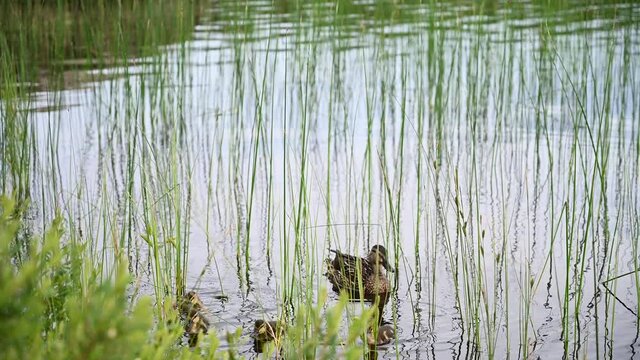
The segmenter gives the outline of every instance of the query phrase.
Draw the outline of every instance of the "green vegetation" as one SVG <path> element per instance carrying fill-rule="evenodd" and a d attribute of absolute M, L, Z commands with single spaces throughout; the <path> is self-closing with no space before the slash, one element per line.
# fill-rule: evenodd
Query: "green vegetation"
<path fill-rule="evenodd" d="M 128 0 L 120 1 L 106 0 L 88 1 L 76 0 L 54 1 L 27 0 L 18 2 L 4 1 L 0 5 L 0 15 L 5 20 L 0 25 L 0 50 L 6 67 L 0 73 L 0 83 L 6 85 L 12 83 L 32 84 L 46 88 L 56 88 L 76 86 L 81 80 L 69 76 L 69 70 L 88 69 L 117 66 L 130 63 L 133 58 L 143 58 L 157 54 L 160 45 L 187 41 L 199 15 L 200 9 L 199 1 L 185 0 L 164 1 L 154 0 Z"/>
<path fill-rule="evenodd" d="M 20 359 L 26 356 L 35 359 L 103 359 L 141 358 L 145 359 L 168 358 L 233 358 L 237 357 L 234 343 L 240 340 L 239 333 L 227 334 L 228 350 L 218 350 L 219 342 L 215 331 L 201 338 L 196 352 L 178 342 L 184 330 L 169 302 L 162 306 L 165 321 L 158 321 L 151 307 L 152 299 L 148 296 L 141 297 L 132 305 L 128 291 L 132 282 L 124 262 L 110 274 L 99 274 L 86 256 L 86 248 L 76 243 L 65 243 L 63 239 L 65 231 L 62 218 L 57 217 L 42 238 L 33 236 L 31 250 L 19 265 L 15 265 L 16 256 L 15 239 L 23 225 L 19 218 L 19 211 L 14 201 L 2 196 L 0 200 L 0 255 L 4 260 L 0 265 L 0 306 L 1 354 L 3 359 Z M 351 325 L 346 341 L 341 341 L 337 333 L 347 301 L 346 295 L 333 307 L 328 310 L 326 321 L 321 308 L 309 308 L 287 332 L 283 353 L 289 357 L 302 358 L 336 356 L 338 347 L 344 348 L 344 357 L 358 360 L 367 349 L 356 342 L 367 330 L 375 309 L 368 310 Z"/>

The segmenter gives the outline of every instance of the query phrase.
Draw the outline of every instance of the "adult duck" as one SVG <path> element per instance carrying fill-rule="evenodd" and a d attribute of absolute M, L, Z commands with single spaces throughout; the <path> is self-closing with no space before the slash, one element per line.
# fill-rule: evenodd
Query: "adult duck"
<path fill-rule="evenodd" d="M 388 279 L 386 275 L 386 271 L 393 271 L 390 266 L 387 260 L 387 252 L 384 246 L 380 245 L 375 245 L 371 249 L 366 257 L 363 258 L 343 253 L 337 250 L 329 250 L 335 254 L 334 260 L 326 259 L 327 269 L 326 276 L 331 284 L 333 291 L 338 292 L 345 291 L 354 299 L 360 298 L 360 291 L 362 290 L 364 299 L 373 302 L 379 296 L 380 305 L 384 305 L 388 300 L 391 287 Z"/>

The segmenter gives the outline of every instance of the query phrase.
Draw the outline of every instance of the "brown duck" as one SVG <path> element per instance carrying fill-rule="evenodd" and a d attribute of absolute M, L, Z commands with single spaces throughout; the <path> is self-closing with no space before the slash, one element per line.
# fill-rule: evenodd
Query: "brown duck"
<path fill-rule="evenodd" d="M 257 340 L 265 342 L 268 341 L 272 341 L 277 339 L 281 339 L 284 334 L 286 330 L 286 324 L 282 321 L 274 321 L 256 320 L 254 324 L 254 330 L 252 334 L 252 337 Z"/>
<path fill-rule="evenodd" d="M 383 268 L 389 271 L 393 271 L 388 263 L 386 249 L 381 245 L 376 245 L 371 248 L 366 258 L 362 258 L 343 253 L 337 250 L 329 250 L 335 254 L 334 260 L 326 259 L 327 269 L 326 276 L 332 285 L 335 292 L 345 291 L 349 294 L 351 298 L 360 298 L 360 287 L 364 293 L 362 297 L 366 300 L 371 301 L 375 301 L 376 297 L 380 297 L 380 305 L 384 305 L 387 302 L 390 289 L 390 283 Z"/>

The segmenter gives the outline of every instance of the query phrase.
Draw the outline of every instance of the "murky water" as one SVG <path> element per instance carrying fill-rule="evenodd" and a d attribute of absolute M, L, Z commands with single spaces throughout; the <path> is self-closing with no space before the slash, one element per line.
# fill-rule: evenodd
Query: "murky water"
<path fill-rule="evenodd" d="M 41 219 L 51 217 L 53 207 L 62 207 L 85 237 L 102 239 L 95 249 L 128 251 L 144 292 L 153 293 L 151 258 L 142 238 L 149 213 L 158 214 L 161 238 L 165 243 L 178 236 L 189 239 L 187 286 L 200 292 L 211 313 L 212 324 L 221 332 L 241 326 L 248 331 L 256 318 L 285 311 L 282 299 L 293 297 L 293 312 L 306 294 L 328 286 L 322 262 L 331 247 L 364 255 L 371 244 L 385 244 L 394 262 L 396 291 L 383 316 L 397 325 L 397 342 L 378 353 L 383 358 L 557 357 L 633 357 L 639 349 L 637 273 L 601 283 L 638 268 L 640 128 L 640 6 L 633 3 L 583 3 L 447 2 L 428 5 L 417 2 L 310 2 L 218 1 L 209 5 L 189 42 L 165 47 L 160 60 L 139 59 L 138 66 L 94 71 L 109 78 L 67 91 L 35 94 L 33 107 L 48 110 L 32 114 L 38 144 L 33 197 Z M 254 356 L 249 340 L 239 350 L 248 357 Z M 109 250 L 98 261 L 110 262 Z M 225 293 L 229 301 L 215 299 Z"/>

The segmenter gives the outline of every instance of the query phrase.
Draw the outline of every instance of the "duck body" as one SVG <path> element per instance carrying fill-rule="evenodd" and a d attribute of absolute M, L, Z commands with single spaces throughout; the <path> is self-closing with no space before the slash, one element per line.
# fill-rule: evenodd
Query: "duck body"
<path fill-rule="evenodd" d="M 198 294 L 194 291 L 189 291 L 178 301 L 175 307 L 179 308 L 180 315 L 188 319 L 192 318 L 197 314 L 205 309 L 204 304 Z"/>
<path fill-rule="evenodd" d="M 375 301 L 376 297 L 380 297 L 381 304 L 387 303 L 390 286 L 385 270 L 390 270 L 386 255 L 386 249 L 380 245 L 374 245 L 367 256 L 363 258 L 343 253 L 337 250 L 329 250 L 336 254 L 332 260 L 326 259 L 327 269 L 326 276 L 331 284 L 333 291 L 337 292 L 346 291 L 352 299 L 360 298 L 360 288 L 364 293 L 362 297 L 366 300 L 371 301 Z"/>
<path fill-rule="evenodd" d="M 187 323 L 185 327 L 185 332 L 191 336 L 196 335 L 201 332 L 207 334 L 209 326 L 209 321 L 202 313 L 198 312 L 193 317 L 189 318 Z"/>

